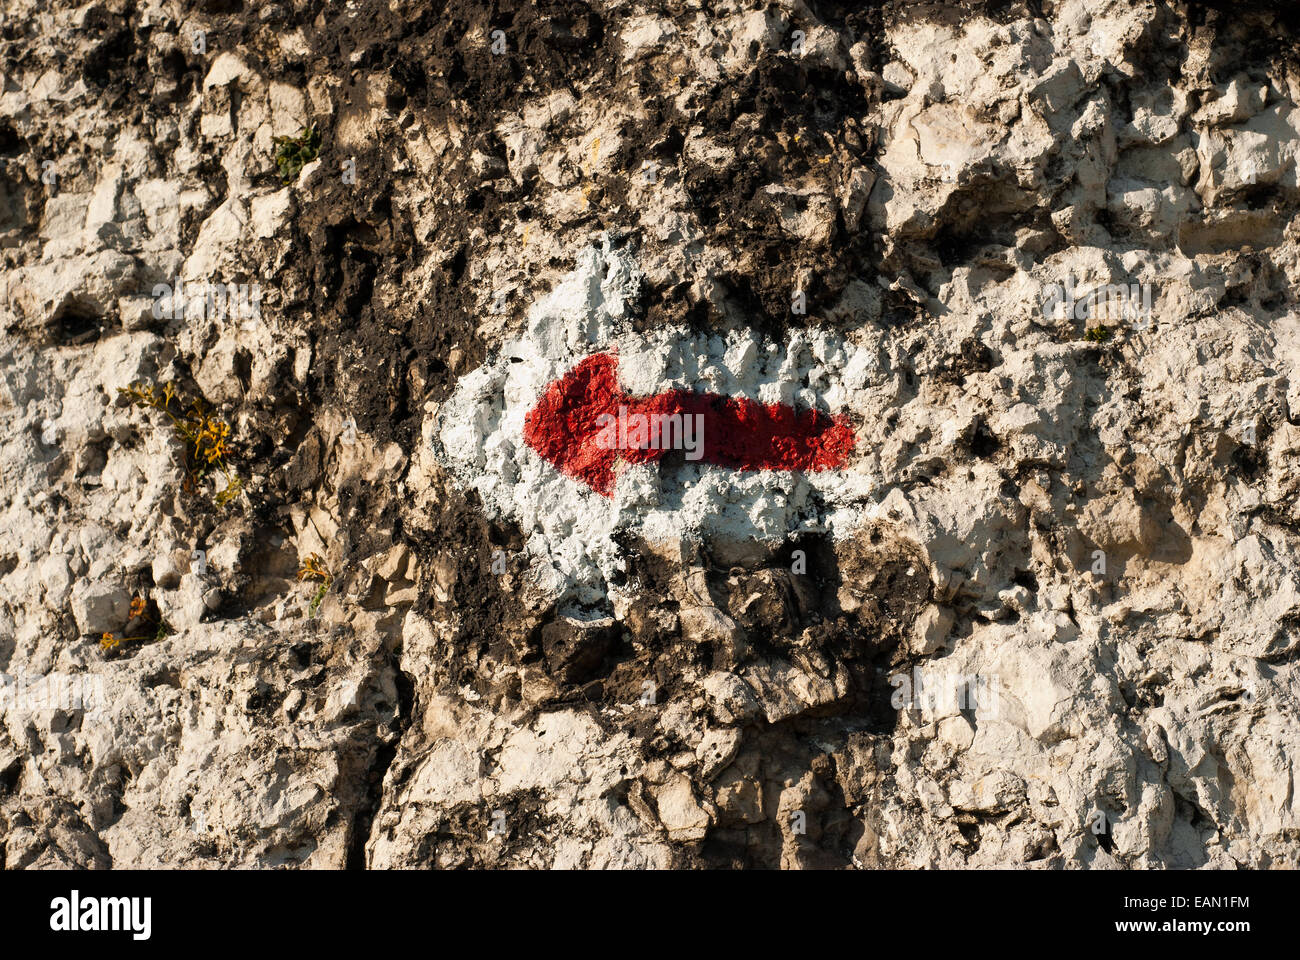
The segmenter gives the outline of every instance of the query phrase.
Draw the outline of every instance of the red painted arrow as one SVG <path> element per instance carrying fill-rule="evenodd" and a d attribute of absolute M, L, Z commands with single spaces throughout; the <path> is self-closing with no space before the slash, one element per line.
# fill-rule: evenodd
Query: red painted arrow
<path fill-rule="evenodd" d="M 616 356 L 599 353 L 586 358 L 562 378 L 550 384 L 525 419 L 525 443 L 564 474 L 585 483 L 606 497 L 614 494 L 617 462 L 639 463 L 657 460 L 666 450 L 636 433 L 634 415 L 658 416 L 664 427 L 660 442 L 673 435 L 665 418 L 676 415 L 697 417 L 698 432 L 686 435 L 690 459 L 742 470 L 815 471 L 840 468 L 854 448 L 855 435 L 846 415 L 830 416 L 812 409 L 798 413 L 790 406 L 681 390 L 636 399 L 623 392 L 618 383 Z M 612 422 L 633 423 L 635 428 L 624 432 Z"/>

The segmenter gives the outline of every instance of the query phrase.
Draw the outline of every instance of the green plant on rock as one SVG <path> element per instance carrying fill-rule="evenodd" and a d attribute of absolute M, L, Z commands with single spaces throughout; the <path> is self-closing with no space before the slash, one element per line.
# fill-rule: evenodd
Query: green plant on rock
<path fill-rule="evenodd" d="M 283 183 L 288 184 L 295 182 L 304 166 L 318 157 L 320 142 L 319 134 L 314 126 L 305 127 L 296 137 L 281 136 L 273 138 L 276 146 L 275 161 Z"/>
<path fill-rule="evenodd" d="M 1093 343 L 1103 343 L 1109 341 L 1113 335 L 1113 331 L 1109 328 L 1104 326 L 1097 326 L 1086 331 L 1084 337 L 1085 341 Z"/>
<path fill-rule="evenodd" d="M 319 585 L 309 605 L 309 618 L 314 619 L 324 598 L 332 585 L 334 577 L 327 567 L 323 558 L 317 553 L 312 553 L 303 561 L 298 573 L 299 581 L 311 580 L 318 581 Z"/>
<path fill-rule="evenodd" d="M 152 635 L 147 633 L 136 636 L 119 636 L 111 632 L 105 632 L 101 635 L 100 644 L 102 652 L 110 654 L 117 650 L 123 643 L 152 640 L 158 642 L 173 632 L 154 604 L 154 614 L 149 613 L 150 604 L 143 595 L 137 593 L 132 599 L 126 628 L 136 624 L 143 628 L 153 629 Z"/>
<path fill-rule="evenodd" d="M 217 505 L 224 507 L 239 496 L 243 489 L 242 480 L 229 469 L 227 461 L 231 431 L 229 424 L 210 413 L 202 400 L 196 398 L 186 403 L 172 383 L 165 383 L 161 389 L 152 384 L 136 382 L 125 388 L 118 388 L 118 393 L 128 399 L 133 406 L 158 410 L 168 417 L 176 437 L 183 445 L 185 460 L 184 490 L 192 493 L 200 482 L 214 467 L 225 479 L 227 486 L 213 495 Z"/>

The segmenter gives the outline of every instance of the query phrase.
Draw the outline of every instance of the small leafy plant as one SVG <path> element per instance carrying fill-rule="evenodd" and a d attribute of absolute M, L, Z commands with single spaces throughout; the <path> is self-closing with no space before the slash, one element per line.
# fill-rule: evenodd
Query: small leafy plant
<path fill-rule="evenodd" d="M 135 641 L 160 640 L 172 632 L 156 607 L 150 612 L 151 605 L 142 594 L 135 594 L 132 599 L 128 619 L 123 630 L 124 634 L 138 621 L 141 626 L 136 629 L 152 627 L 154 632 L 133 636 L 119 636 L 111 632 L 103 632 L 100 641 L 101 650 L 107 654 L 117 649 L 124 643 Z"/>
<path fill-rule="evenodd" d="M 273 139 L 276 146 L 275 161 L 283 183 L 290 184 L 297 179 L 303 167 L 317 157 L 320 144 L 320 137 L 314 125 L 305 128 L 295 137 L 280 136 Z"/>
<path fill-rule="evenodd" d="M 170 381 L 160 389 L 153 385 L 138 382 L 118 390 L 133 406 L 158 410 L 167 416 L 185 451 L 185 491 L 192 492 L 200 481 L 214 468 L 220 472 L 227 485 L 213 496 L 217 505 L 225 507 L 243 491 L 242 481 L 230 471 L 227 461 L 231 431 L 229 424 L 212 414 L 201 399 L 195 398 L 186 403 Z"/>
<path fill-rule="evenodd" d="M 1095 343 L 1104 343 L 1111 339 L 1113 332 L 1110 328 L 1103 326 L 1097 326 L 1086 331 L 1084 337 L 1084 341 Z"/>
<path fill-rule="evenodd" d="M 303 562 L 297 576 L 299 581 L 313 580 L 319 582 L 319 586 L 309 606 L 309 618 L 315 618 L 322 602 L 333 582 L 333 576 L 327 568 L 323 559 L 318 553 L 311 553 Z"/>

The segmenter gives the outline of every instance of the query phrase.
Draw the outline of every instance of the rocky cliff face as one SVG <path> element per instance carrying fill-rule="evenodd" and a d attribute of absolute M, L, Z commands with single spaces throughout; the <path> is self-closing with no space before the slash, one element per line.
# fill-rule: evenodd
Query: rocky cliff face
<path fill-rule="evenodd" d="M 205 0 L 5 0 L 0 42 L 0 859 L 5 866 L 526 867 L 1266 867 L 1299 865 L 1300 375 L 1295 283 L 1300 276 L 1300 21 L 1287 4 L 1071 0 L 928 3 L 568 0 L 419 3 Z M 563 474 L 523 440 L 525 420 L 546 385 L 598 351 L 616 357 L 627 394 L 705 390 L 847 417 L 856 440 L 847 466 L 817 473 L 760 473 L 673 458 L 622 466 L 610 492 Z"/>

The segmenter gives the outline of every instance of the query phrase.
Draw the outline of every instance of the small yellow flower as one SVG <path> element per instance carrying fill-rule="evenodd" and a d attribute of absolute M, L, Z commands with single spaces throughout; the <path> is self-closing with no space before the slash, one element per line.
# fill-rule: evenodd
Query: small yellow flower
<path fill-rule="evenodd" d="M 317 553 L 311 553 L 304 561 L 298 573 L 298 580 L 314 579 L 324 582 L 332 581 L 332 577 L 325 566 L 323 558 Z"/>
<path fill-rule="evenodd" d="M 117 647 L 121 641 L 112 633 L 106 632 L 102 634 L 100 642 L 101 649 L 106 652 Z"/>
<path fill-rule="evenodd" d="M 184 399 L 174 383 L 168 382 L 156 390 L 153 385 L 134 381 L 128 388 L 118 388 L 119 394 L 128 398 L 133 405 L 157 409 L 166 414 L 176 435 L 186 451 L 183 489 L 189 494 L 197 488 L 197 482 L 215 465 L 227 478 L 227 488 L 214 496 L 219 506 L 224 506 L 243 489 L 229 473 L 226 460 L 231 456 L 230 440 L 232 427 L 218 417 L 209 415 L 207 406 L 201 398 Z M 174 399 L 178 402 L 178 410 L 174 413 L 169 406 Z"/>

